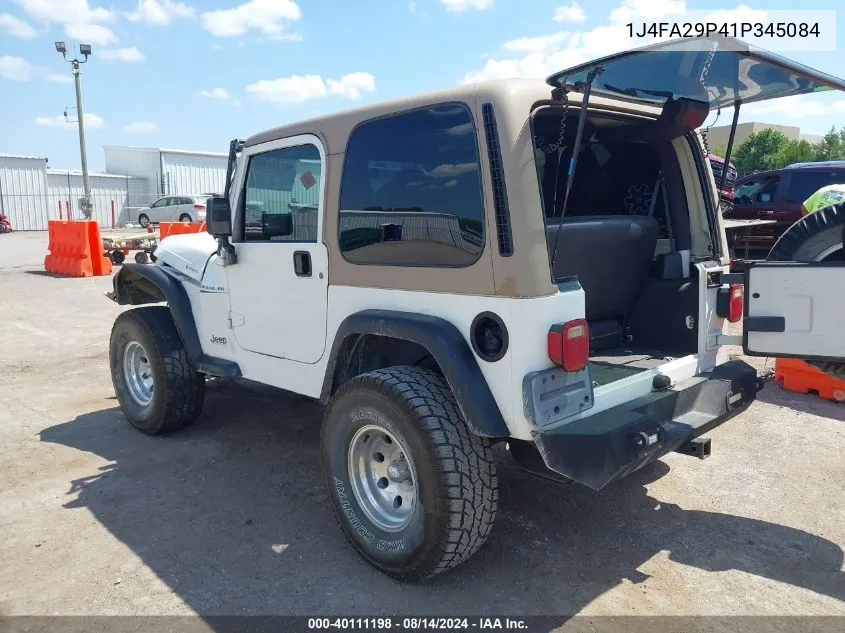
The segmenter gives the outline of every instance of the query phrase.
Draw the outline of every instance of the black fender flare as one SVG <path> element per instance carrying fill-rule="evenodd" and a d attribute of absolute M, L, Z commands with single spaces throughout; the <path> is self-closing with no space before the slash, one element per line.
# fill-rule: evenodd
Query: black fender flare
<path fill-rule="evenodd" d="M 166 302 L 169 308 L 178 332 L 190 359 L 199 372 L 209 375 L 233 378 L 242 376 L 239 365 L 233 361 L 217 358 L 203 353 L 198 331 L 191 304 L 186 291 L 181 282 L 165 272 L 158 266 L 133 263 L 124 263 L 120 270 L 113 278 L 113 293 L 109 296 L 120 305 L 141 305 L 151 303 Z"/>
<path fill-rule="evenodd" d="M 332 392 L 332 385 L 339 352 L 345 339 L 351 335 L 369 334 L 415 342 L 426 349 L 438 363 L 462 413 L 470 431 L 479 436 L 498 438 L 508 437 L 510 433 L 486 380 L 468 343 L 455 325 L 441 318 L 428 315 L 389 310 L 369 309 L 348 315 L 338 327 L 328 361 L 320 399 L 327 404 Z"/>

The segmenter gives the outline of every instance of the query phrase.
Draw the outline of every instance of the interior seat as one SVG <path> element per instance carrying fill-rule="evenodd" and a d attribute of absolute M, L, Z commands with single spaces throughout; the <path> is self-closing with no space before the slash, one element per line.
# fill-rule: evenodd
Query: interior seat
<path fill-rule="evenodd" d="M 585 317 L 597 334 L 602 328 L 599 323 L 606 321 L 622 322 L 633 307 L 647 280 L 657 244 L 659 225 L 653 217 L 641 216 L 591 216 L 548 220 L 547 235 L 550 252 L 557 247 L 553 275 L 556 282 L 575 276 L 586 293 Z M 615 331 L 621 336 L 621 327 L 613 327 Z"/>

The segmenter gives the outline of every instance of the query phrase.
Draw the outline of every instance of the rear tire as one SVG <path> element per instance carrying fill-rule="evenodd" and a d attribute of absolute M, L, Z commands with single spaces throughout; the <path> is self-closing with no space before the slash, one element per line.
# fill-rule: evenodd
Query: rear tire
<path fill-rule="evenodd" d="M 192 217 L 188 214 L 182 214 L 179 218 L 180 223 L 181 222 L 188 222 L 188 223 L 192 222 Z"/>
<path fill-rule="evenodd" d="M 810 262 L 840 259 L 842 256 L 845 227 L 845 202 L 816 211 L 807 215 L 787 229 L 776 243 L 767 257 L 767 261 L 781 261 Z"/>
<path fill-rule="evenodd" d="M 470 433 L 448 386 L 439 374 L 421 367 L 399 366 L 369 372 L 352 379 L 339 388 L 326 409 L 321 435 L 324 474 L 335 516 L 348 539 L 364 559 L 387 575 L 404 582 L 414 582 L 436 575 L 465 561 L 481 547 L 492 530 L 498 497 L 497 473 L 489 441 Z"/>
<path fill-rule="evenodd" d="M 143 228 L 147 228 L 150 224 L 150 220 L 147 214 L 140 214 L 138 218 L 139 225 Z"/>
<path fill-rule="evenodd" d="M 149 435 L 173 432 L 188 426 L 200 416 L 204 401 L 205 378 L 191 364 L 168 307 L 160 306 L 129 309 L 118 316 L 112 329 L 109 354 L 112 379 L 117 398 L 128 421 L 138 430 Z"/>

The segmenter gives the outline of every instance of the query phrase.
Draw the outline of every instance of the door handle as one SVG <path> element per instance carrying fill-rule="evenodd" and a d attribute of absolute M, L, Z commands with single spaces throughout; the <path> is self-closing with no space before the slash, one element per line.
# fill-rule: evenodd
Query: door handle
<path fill-rule="evenodd" d="M 312 272 L 311 257 L 309 251 L 295 251 L 293 255 L 294 269 L 296 276 L 303 277 L 312 277 Z"/>

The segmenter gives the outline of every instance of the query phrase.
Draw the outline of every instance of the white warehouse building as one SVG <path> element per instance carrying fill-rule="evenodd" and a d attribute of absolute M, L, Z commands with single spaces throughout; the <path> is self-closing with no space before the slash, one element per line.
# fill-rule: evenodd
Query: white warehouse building
<path fill-rule="evenodd" d="M 139 199 L 133 196 L 129 206 L 142 206 L 151 203 L 158 197 L 170 194 L 184 194 L 219 193 L 223 191 L 227 166 L 227 154 L 156 148 L 115 146 L 104 146 L 106 172 L 143 179 L 149 183 L 145 198 Z"/>
<path fill-rule="evenodd" d="M 138 208 L 148 205 L 161 196 L 171 194 L 217 193 L 223 191 L 227 162 L 227 154 L 154 148 L 106 146 L 105 151 L 106 173 L 89 172 L 89 182 L 94 210 L 93 217 L 103 227 L 121 226 L 136 219 Z M 46 157 L 0 154 L 0 210 L 10 218 L 14 231 L 46 230 L 48 219 L 81 219 L 79 199 L 83 197 L 82 171 L 50 168 Z"/>

